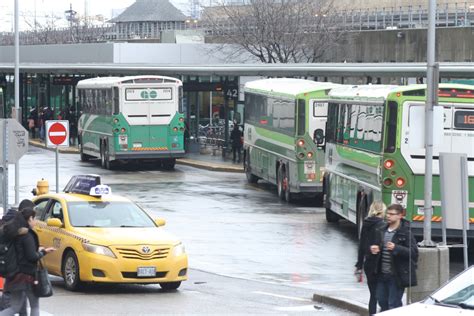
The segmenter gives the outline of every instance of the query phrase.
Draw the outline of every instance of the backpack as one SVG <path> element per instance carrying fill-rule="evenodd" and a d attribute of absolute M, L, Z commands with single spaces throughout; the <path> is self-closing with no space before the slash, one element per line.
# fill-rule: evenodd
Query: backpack
<path fill-rule="evenodd" d="M 19 268 L 17 261 L 17 254 L 15 245 L 16 235 L 13 231 L 17 232 L 17 225 L 12 220 L 3 224 L 0 228 L 0 277 L 6 278 L 14 275 L 18 272 Z"/>

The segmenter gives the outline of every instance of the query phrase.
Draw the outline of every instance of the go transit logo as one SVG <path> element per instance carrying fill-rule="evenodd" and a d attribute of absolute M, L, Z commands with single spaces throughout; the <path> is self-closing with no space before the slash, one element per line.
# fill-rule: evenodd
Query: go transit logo
<path fill-rule="evenodd" d="M 158 91 L 153 90 L 149 91 L 145 90 L 143 90 L 140 95 L 142 99 L 156 99 L 158 95 L 157 92 Z"/>

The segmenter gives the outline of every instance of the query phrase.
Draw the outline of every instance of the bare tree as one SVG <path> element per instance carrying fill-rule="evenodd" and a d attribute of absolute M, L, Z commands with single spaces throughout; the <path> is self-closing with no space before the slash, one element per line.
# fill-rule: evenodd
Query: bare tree
<path fill-rule="evenodd" d="M 238 48 L 234 53 L 239 56 L 243 52 L 249 53 L 265 63 L 282 63 L 315 62 L 320 61 L 328 51 L 336 48 L 343 33 L 336 26 L 335 15 L 331 15 L 333 8 L 333 0 L 250 0 L 242 5 L 227 4 L 222 0 L 218 6 L 206 8 L 203 13 L 203 22 L 214 36 L 214 40 L 226 44 L 236 44 Z"/>

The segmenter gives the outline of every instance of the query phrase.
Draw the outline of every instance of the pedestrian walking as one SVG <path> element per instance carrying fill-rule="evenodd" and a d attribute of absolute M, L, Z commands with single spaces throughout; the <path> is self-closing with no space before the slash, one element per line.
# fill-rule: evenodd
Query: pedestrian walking
<path fill-rule="evenodd" d="M 368 217 L 365 218 L 362 226 L 360 240 L 359 239 L 358 256 L 355 266 L 355 274 L 361 278 L 362 274 L 362 269 L 364 270 L 366 277 L 370 295 L 369 304 L 369 314 L 372 315 L 376 314 L 377 310 L 376 287 L 377 289 L 377 276 L 375 256 L 371 255 L 369 241 L 374 240 L 374 235 L 378 229 L 385 226 L 385 221 L 384 223 L 386 206 L 382 201 L 374 201 L 371 205 L 369 209 Z"/>
<path fill-rule="evenodd" d="M 403 218 L 404 209 L 401 205 L 393 204 L 387 208 L 386 215 L 386 220 L 387 224 L 377 229 L 375 235 L 370 247 L 372 255 L 376 256 L 377 264 L 377 286 L 376 293 L 377 299 L 382 311 L 384 311 L 402 306 L 402 299 L 405 288 L 417 285 L 416 271 L 418 258 L 418 250 L 416 240 L 411 232 L 409 222 Z"/>
<path fill-rule="evenodd" d="M 242 140 L 243 134 L 240 129 L 238 124 L 234 122 L 234 126 L 231 132 L 230 138 L 232 142 L 233 161 L 235 164 L 236 160 L 236 156 L 238 156 L 238 161 L 236 162 L 240 163 L 241 162 L 241 158 Z"/>
<path fill-rule="evenodd" d="M 36 213 L 30 206 L 15 214 L 14 222 L 16 220 L 20 227 L 29 229 L 26 234 L 15 237 L 15 246 L 17 255 L 18 267 L 18 272 L 11 277 L 6 278 L 5 290 L 9 291 L 11 296 L 10 301 L 10 307 L 0 312 L 0 316 L 12 316 L 20 312 L 26 301 L 28 299 L 30 306 L 30 316 L 39 316 L 39 298 L 34 295 L 33 288 L 38 262 L 43 256 L 55 250 L 54 248 L 44 248 L 39 246 L 38 236 L 33 230 L 36 223 L 35 217 Z"/>

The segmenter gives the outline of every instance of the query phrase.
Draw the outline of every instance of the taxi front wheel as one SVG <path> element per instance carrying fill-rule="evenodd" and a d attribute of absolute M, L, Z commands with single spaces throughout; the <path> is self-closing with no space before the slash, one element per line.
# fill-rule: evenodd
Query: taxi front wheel
<path fill-rule="evenodd" d="M 167 291 L 170 290 L 176 290 L 181 285 L 181 281 L 177 281 L 179 282 L 173 282 L 161 283 L 159 284 L 162 289 Z"/>
<path fill-rule="evenodd" d="M 64 258 L 62 272 L 66 290 L 75 291 L 81 288 L 82 283 L 79 276 L 79 265 L 78 260 L 76 255 L 73 251 L 69 251 Z"/>

